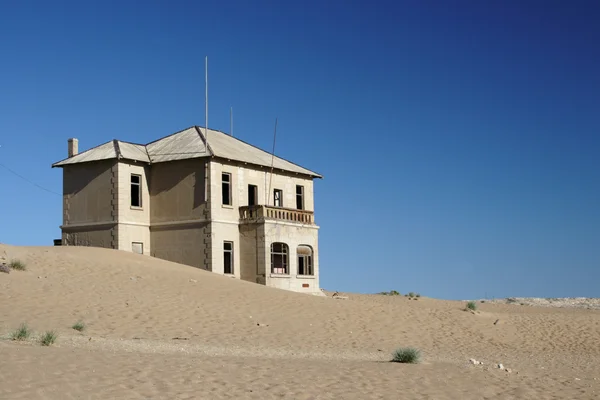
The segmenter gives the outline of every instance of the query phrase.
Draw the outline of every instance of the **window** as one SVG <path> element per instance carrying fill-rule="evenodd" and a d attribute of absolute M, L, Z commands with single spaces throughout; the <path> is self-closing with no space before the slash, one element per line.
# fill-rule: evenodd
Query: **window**
<path fill-rule="evenodd" d="M 248 206 L 253 206 L 257 205 L 258 201 L 258 189 L 256 185 L 248 185 Z"/>
<path fill-rule="evenodd" d="M 271 243 L 271 272 L 274 274 L 288 274 L 288 246 L 284 243 Z"/>
<path fill-rule="evenodd" d="M 277 207 L 281 207 L 283 206 L 282 201 L 283 195 L 283 191 L 280 189 L 274 189 L 274 206 Z"/>
<path fill-rule="evenodd" d="M 131 207 L 142 207 L 142 200 L 141 175 L 133 174 L 131 176 Z"/>
<path fill-rule="evenodd" d="M 300 245 L 297 249 L 298 263 L 298 275 L 314 275 L 313 271 L 312 254 L 312 247 L 304 245 Z"/>
<path fill-rule="evenodd" d="M 225 205 L 232 205 L 231 192 L 231 174 L 229 173 L 222 173 L 222 204 Z"/>
<path fill-rule="evenodd" d="M 233 242 L 228 241 L 224 241 L 224 274 L 233 274 L 234 272 L 233 249 Z"/>
<path fill-rule="evenodd" d="M 299 211 L 304 209 L 304 187 L 297 184 L 296 189 L 296 207 Z"/>
<path fill-rule="evenodd" d="M 139 242 L 132 242 L 132 251 L 135 253 L 139 254 L 143 254 L 143 243 Z"/>

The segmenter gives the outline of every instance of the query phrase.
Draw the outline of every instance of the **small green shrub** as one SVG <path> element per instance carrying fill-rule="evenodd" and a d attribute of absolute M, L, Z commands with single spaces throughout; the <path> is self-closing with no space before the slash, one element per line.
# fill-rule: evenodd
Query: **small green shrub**
<path fill-rule="evenodd" d="M 81 321 L 77 321 L 72 327 L 72 329 L 76 330 L 80 332 L 84 331 L 85 329 L 85 324 Z"/>
<path fill-rule="evenodd" d="M 32 330 L 24 323 L 22 323 L 18 329 L 14 331 L 11 335 L 12 340 L 17 340 L 19 341 L 26 340 L 31 336 Z"/>
<path fill-rule="evenodd" d="M 26 265 L 21 261 L 17 259 L 10 260 L 9 267 L 14 270 L 25 271 L 26 269 Z"/>
<path fill-rule="evenodd" d="M 399 292 L 395 290 L 392 290 L 388 292 L 381 292 L 377 294 L 384 295 L 395 296 L 399 296 L 400 294 Z"/>
<path fill-rule="evenodd" d="M 402 363 L 406 363 L 415 364 L 419 362 L 421 354 L 419 349 L 414 348 L 411 347 L 407 348 L 400 348 L 395 351 L 393 355 L 392 362 Z"/>
<path fill-rule="evenodd" d="M 413 292 L 409 292 L 408 295 L 409 298 L 415 297 L 415 293 Z"/>
<path fill-rule="evenodd" d="M 417 298 L 420 298 L 421 296 L 418 292 L 416 295 Z"/>
<path fill-rule="evenodd" d="M 476 302 L 472 301 L 469 301 L 466 306 L 466 309 L 473 311 L 476 311 L 477 307 L 477 306 Z"/>
<path fill-rule="evenodd" d="M 40 344 L 43 346 L 49 346 L 53 344 L 56 340 L 57 336 L 56 332 L 52 331 L 46 331 L 40 338 Z"/>

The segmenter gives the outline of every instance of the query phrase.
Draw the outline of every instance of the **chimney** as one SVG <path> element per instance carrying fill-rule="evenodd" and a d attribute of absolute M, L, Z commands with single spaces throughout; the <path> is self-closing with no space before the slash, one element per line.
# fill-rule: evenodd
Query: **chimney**
<path fill-rule="evenodd" d="M 69 140 L 68 138 L 68 156 L 71 157 L 72 157 L 78 154 L 78 139 L 74 138 L 70 138 Z"/>

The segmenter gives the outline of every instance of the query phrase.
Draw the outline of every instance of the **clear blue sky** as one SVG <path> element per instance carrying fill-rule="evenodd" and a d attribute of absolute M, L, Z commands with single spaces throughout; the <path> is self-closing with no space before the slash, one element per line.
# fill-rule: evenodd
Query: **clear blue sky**
<path fill-rule="evenodd" d="M 324 174 L 325 179 L 316 183 L 316 219 L 320 227 L 321 284 L 326 289 L 366 292 L 386 290 L 415 291 L 428 296 L 453 299 L 516 296 L 600 296 L 600 19 L 600 4 L 596 1 L 234 1 L 222 2 L 168 1 L 0 2 L 0 164 L 0 242 L 21 245 L 49 245 L 60 236 L 61 199 L 10 173 L 5 166 L 40 186 L 61 193 L 62 171 L 49 166 L 67 155 L 67 137 L 77 137 L 83 150 L 114 138 L 144 143 L 190 126 L 204 124 L 204 56 L 209 57 L 209 123 L 211 128 L 229 131 L 229 106 L 234 108 L 234 135 L 268 150 L 272 144 L 274 121 L 279 118 L 276 154 Z"/>

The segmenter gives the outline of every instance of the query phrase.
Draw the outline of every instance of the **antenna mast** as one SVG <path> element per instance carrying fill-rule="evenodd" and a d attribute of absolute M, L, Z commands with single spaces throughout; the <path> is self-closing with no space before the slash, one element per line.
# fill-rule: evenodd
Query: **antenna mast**
<path fill-rule="evenodd" d="M 232 107 L 230 107 L 230 135 L 233 136 L 233 118 Z"/>
<path fill-rule="evenodd" d="M 274 155 L 276 138 L 277 122 L 278 120 L 276 116 L 276 119 L 274 133 L 273 145 L 272 156 L 272 160 L 270 176 L 269 187 L 267 195 L 267 199 L 270 197 L 270 193 L 272 180 L 273 171 L 274 161 Z M 268 205 L 268 201 L 267 200 L 267 205 Z"/>
<path fill-rule="evenodd" d="M 205 133 L 206 149 L 207 154 L 208 152 L 208 58 L 209 57 L 205 56 Z"/>

